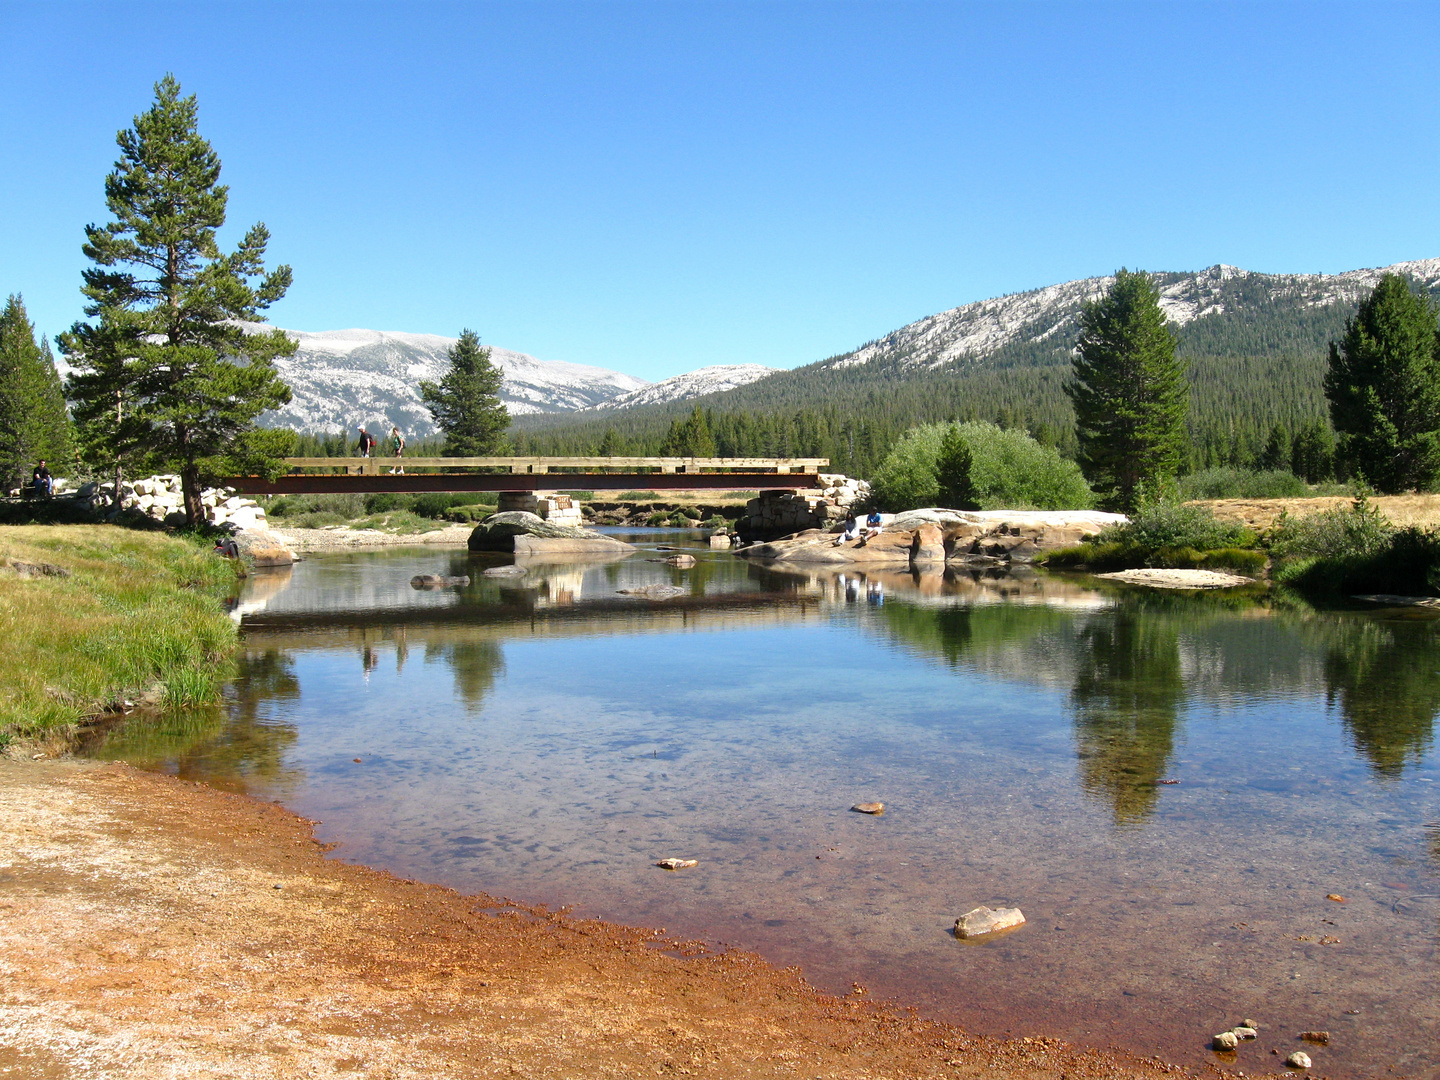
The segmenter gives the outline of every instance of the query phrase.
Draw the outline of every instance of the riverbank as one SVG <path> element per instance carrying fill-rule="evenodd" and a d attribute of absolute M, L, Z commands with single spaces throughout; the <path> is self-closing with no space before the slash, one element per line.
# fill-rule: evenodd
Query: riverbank
<path fill-rule="evenodd" d="M 236 587 L 235 567 L 196 542 L 156 533 L 105 525 L 0 526 L 0 750 L 14 738 L 67 741 L 75 723 L 101 713 L 123 711 L 136 705 L 192 704 L 215 699 L 230 673 L 227 663 L 237 644 L 236 626 L 226 617 L 223 601 Z"/>
<path fill-rule="evenodd" d="M 408 546 L 465 546 L 474 528 L 474 523 L 452 524 L 420 533 L 399 533 L 337 525 L 317 528 L 295 528 L 271 527 L 269 531 L 289 549 L 299 554 L 357 548 Z"/>
<path fill-rule="evenodd" d="M 1183 1071 L 1134 1058 L 1075 1049 L 1049 1039 L 989 1040 L 855 997 L 837 999 L 816 993 L 792 970 L 776 970 L 748 953 L 714 954 L 656 933 L 451 892 L 328 859 L 306 822 L 276 806 L 122 766 L 0 762 L 0 1074 L 30 1077 L 447 1077 L 840 1077 L 1143 1078 Z"/>

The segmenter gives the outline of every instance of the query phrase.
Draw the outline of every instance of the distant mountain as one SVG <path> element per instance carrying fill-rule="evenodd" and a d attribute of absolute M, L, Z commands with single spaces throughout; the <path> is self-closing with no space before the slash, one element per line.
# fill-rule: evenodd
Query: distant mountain
<path fill-rule="evenodd" d="M 693 399 L 646 404 L 639 394 L 628 408 L 520 418 L 513 428 L 518 444 L 531 452 L 578 452 L 613 431 L 633 452 L 652 452 L 663 440 L 673 419 L 697 403 L 712 413 L 711 429 L 723 454 L 829 456 L 838 471 L 867 477 L 899 434 L 917 423 L 977 418 L 1025 428 L 1068 453 L 1076 451 L 1073 413 L 1065 389 L 1084 303 L 1102 295 L 1115 279 L 1095 277 L 972 303 L 920 319 L 845 353 Z M 1177 338 L 1177 353 L 1188 365 L 1192 390 L 1189 422 L 1193 467 L 1254 461 L 1274 425 L 1292 431 L 1327 414 L 1322 384 L 1329 341 L 1339 338 L 1358 302 L 1388 270 L 1405 275 L 1440 301 L 1440 258 L 1335 274 L 1263 274 L 1225 265 L 1188 273 L 1152 273 Z"/>
<path fill-rule="evenodd" d="M 1254 355 L 1300 345 L 1314 347 L 1328 341 L 1337 320 L 1348 314 L 1386 271 L 1404 274 L 1433 290 L 1440 286 L 1440 258 L 1328 275 L 1261 274 L 1222 264 L 1195 273 L 1158 273 L 1162 310 L 1177 329 L 1193 323 L 1230 329 L 1252 328 L 1252 333 L 1202 334 L 1198 338 L 1232 339 L 1237 354 Z M 813 365 L 820 370 L 872 365 L 901 371 L 977 365 L 1000 367 L 1068 355 L 1078 333 L 1078 317 L 1084 303 L 1102 296 L 1115 279 L 1108 276 L 1078 280 L 965 305 L 921 319 L 847 353 Z M 1305 331 L 1322 327 L 1320 335 Z M 1198 336 L 1182 333 L 1182 341 Z"/>
<path fill-rule="evenodd" d="M 377 432 L 397 424 L 408 437 L 429 435 L 437 430 L 419 397 L 418 385 L 421 380 L 438 381 L 448 368 L 447 352 L 458 340 L 444 336 L 354 329 L 322 332 L 284 331 L 299 347 L 294 356 L 277 361 L 277 369 L 292 391 L 293 400 L 286 408 L 265 414 L 264 423 L 307 431 L 352 430 L 362 424 Z M 503 371 L 502 398 L 512 415 L 580 410 L 650 386 L 648 381 L 598 367 L 540 359 L 492 346 L 490 358 Z M 252 324 L 254 329 L 270 329 L 260 324 Z"/>
<path fill-rule="evenodd" d="M 660 381 L 589 407 L 586 411 L 627 409 L 633 407 L 683 401 L 740 387 L 777 373 L 780 369 L 754 364 L 735 364 L 710 366 Z"/>

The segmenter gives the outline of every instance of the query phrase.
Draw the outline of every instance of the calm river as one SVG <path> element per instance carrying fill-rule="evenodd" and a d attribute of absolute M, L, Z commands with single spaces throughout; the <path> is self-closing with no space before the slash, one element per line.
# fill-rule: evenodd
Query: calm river
<path fill-rule="evenodd" d="M 839 994 L 853 985 L 989 1033 L 1048 1034 L 1250 1071 L 1274 1068 L 1302 1030 L 1328 1029 L 1329 1047 L 1308 1047 L 1319 1073 L 1336 1076 L 1440 1073 L 1440 798 L 1433 732 L 1440 701 L 1440 621 L 1400 611 L 1317 611 L 1257 594 L 1170 595 L 1040 572 L 997 577 L 795 574 L 763 569 L 679 535 L 649 532 L 636 555 L 611 563 L 525 565 L 522 577 L 483 577 L 506 557 L 424 548 L 314 556 L 285 574 L 252 578 L 240 603 L 245 652 L 230 704 L 218 713 L 115 729 L 93 752 L 276 800 L 313 819 L 339 856 L 411 877 L 750 948 Z M 956 917 L 979 904 L 1020 906 L 1029 923 L 993 942 L 960 942 L 949 933 Z M 1207 1049 L 1209 1036 L 1248 1017 L 1263 1025 L 1260 1040 L 1221 1060 Z M 466 588 L 419 592 L 409 580 L 421 572 L 472 576 Z M 686 571 L 664 566 L 659 544 L 691 544 L 700 564 Z M 636 600 L 619 591 L 656 583 L 680 585 L 685 594 L 663 602 Z M 671 855 L 700 861 L 674 874 L 651 864 Z M 880 818 L 850 812 L 854 802 L 884 801 Z"/>

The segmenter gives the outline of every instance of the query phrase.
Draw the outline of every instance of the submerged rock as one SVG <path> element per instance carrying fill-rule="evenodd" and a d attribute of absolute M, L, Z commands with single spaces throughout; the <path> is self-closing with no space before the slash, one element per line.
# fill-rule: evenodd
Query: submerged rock
<path fill-rule="evenodd" d="M 1246 1022 L 1232 1029 L 1232 1033 L 1239 1039 L 1243 1041 L 1256 1039 L 1258 1035 L 1258 1031 L 1255 1026 Z"/>
<path fill-rule="evenodd" d="M 668 870 L 674 870 L 692 867 L 698 864 L 698 860 L 691 859 L 667 858 L 656 862 L 655 865 Z"/>
<path fill-rule="evenodd" d="M 467 576 L 415 575 L 410 582 L 411 586 L 416 589 L 435 589 L 449 587 L 463 587 L 469 585 L 471 579 Z"/>
<path fill-rule="evenodd" d="M 1012 928 L 1025 923 L 1025 918 L 1019 908 L 1007 908 L 995 909 L 982 906 L 974 909 L 957 919 L 955 925 L 955 933 L 958 938 L 966 939 L 981 936 Z"/>
<path fill-rule="evenodd" d="M 628 589 L 617 590 L 618 594 L 651 600 L 665 600 L 686 594 L 688 590 L 673 585 L 657 583 L 650 585 Z"/>
<path fill-rule="evenodd" d="M 1285 1065 L 1292 1068 L 1307 1069 L 1312 1066 L 1312 1060 L 1308 1054 L 1303 1051 L 1295 1051 L 1288 1056 L 1285 1060 Z"/>
<path fill-rule="evenodd" d="M 468 539 L 468 549 L 474 551 L 497 551 L 523 553 L 557 552 L 583 554 L 593 553 L 608 554 L 634 550 L 632 546 L 589 529 L 552 523 L 534 514 L 522 511 L 507 511 L 490 515 L 476 526 Z"/>
<path fill-rule="evenodd" d="M 482 574 L 487 577 L 518 577 L 523 576 L 528 572 L 526 568 L 511 564 L 487 568 Z"/>
<path fill-rule="evenodd" d="M 882 802 L 867 802 L 865 803 L 857 803 L 851 807 L 851 811 L 872 815 L 878 815 L 883 814 L 886 805 Z"/>

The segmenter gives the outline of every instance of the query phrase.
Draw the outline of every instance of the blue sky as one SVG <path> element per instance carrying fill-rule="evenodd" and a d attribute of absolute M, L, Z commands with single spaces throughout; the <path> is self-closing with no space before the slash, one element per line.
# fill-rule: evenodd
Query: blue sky
<path fill-rule="evenodd" d="M 357 327 L 453 334 L 471 326 L 490 344 L 657 379 L 712 363 L 755 362 L 788 368 L 846 350 L 915 319 L 965 302 L 1127 267 L 1191 270 L 1223 261 L 1266 272 L 1331 272 L 1440 254 L 1440 5 L 1365 3 L 405 3 L 1 3 L 0 124 L 0 293 L 21 292 L 40 331 L 52 335 L 79 317 L 82 226 L 106 219 L 101 184 L 115 157 L 114 134 L 150 103 L 153 82 L 169 70 L 201 101 L 200 129 L 220 153 L 231 192 L 228 241 L 259 219 L 272 229 L 271 261 L 292 264 L 296 283 L 270 321 L 305 331 Z"/>

